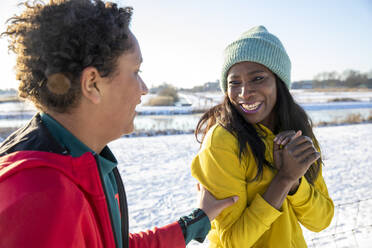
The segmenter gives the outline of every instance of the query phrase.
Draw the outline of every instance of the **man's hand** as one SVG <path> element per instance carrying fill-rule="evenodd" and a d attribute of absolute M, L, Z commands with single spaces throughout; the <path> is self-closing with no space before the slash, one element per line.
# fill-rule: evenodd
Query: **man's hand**
<path fill-rule="evenodd" d="M 197 187 L 197 188 L 199 192 L 199 208 L 203 210 L 205 212 L 209 219 L 211 221 L 220 214 L 221 211 L 227 207 L 231 206 L 233 204 L 238 200 L 238 196 L 230 197 L 225 199 L 219 200 L 218 200 L 206 189 L 201 185 L 198 182 Z"/>

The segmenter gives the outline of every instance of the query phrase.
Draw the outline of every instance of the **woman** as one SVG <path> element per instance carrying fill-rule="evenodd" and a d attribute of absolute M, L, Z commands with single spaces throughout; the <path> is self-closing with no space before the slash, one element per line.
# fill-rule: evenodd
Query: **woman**
<path fill-rule="evenodd" d="M 210 222 L 221 210 L 235 202 L 231 198 L 219 201 L 202 188 L 199 207 L 188 216 L 183 217 L 169 225 L 141 233 L 129 234 L 127 203 L 123 184 L 117 166 L 117 161 L 107 144 L 127 133 L 132 132 L 136 106 L 148 89 L 139 74 L 142 56 L 137 39 L 129 29 L 132 8 L 118 8 L 116 4 L 95 0 L 53 0 L 48 4 L 25 4 L 26 8 L 20 15 L 11 18 L 7 31 L 1 34 L 10 38 L 10 49 L 17 54 L 17 77 L 20 81 L 19 90 L 20 96 L 32 101 L 40 112 L 26 125 L 8 137 L 0 146 L 0 247 L 14 248 L 19 247 L 71 247 L 108 248 L 115 247 L 148 248 L 183 247 L 193 239 L 202 242 L 210 228 Z"/>
<path fill-rule="evenodd" d="M 249 30 L 225 49 L 225 55 L 220 84 L 225 97 L 224 102 L 212 108 L 201 117 L 196 130 L 197 139 L 201 136 L 202 146 L 192 163 L 192 175 L 198 180 L 217 198 L 223 198 L 235 195 L 239 196 L 237 203 L 225 209 L 213 222 L 209 237 L 212 247 L 307 247 L 299 223 L 313 231 L 319 232 L 328 226 L 332 220 L 334 208 L 321 173 L 322 163 L 318 142 L 313 133 L 311 123 L 303 109 L 295 103 L 289 91 L 290 85 L 290 60 L 283 46 L 277 37 L 267 31 L 265 27 L 259 26 Z"/>

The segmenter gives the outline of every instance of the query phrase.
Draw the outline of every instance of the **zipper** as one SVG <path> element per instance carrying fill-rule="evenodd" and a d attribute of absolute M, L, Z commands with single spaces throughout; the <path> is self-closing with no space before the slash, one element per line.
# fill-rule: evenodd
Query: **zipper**
<path fill-rule="evenodd" d="M 118 241 L 115 230 L 113 224 L 113 217 L 111 212 L 110 209 L 109 203 L 107 199 L 108 199 L 107 191 L 105 187 L 104 181 L 103 180 L 103 176 L 100 167 L 99 159 L 98 154 L 95 153 L 93 154 L 96 161 L 97 166 L 99 173 L 101 181 L 101 184 L 105 195 L 107 207 L 109 213 L 110 221 L 111 226 L 113 235 L 114 236 L 115 246 L 119 248 Z"/>
<path fill-rule="evenodd" d="M 115 169 L 113 170 L 115 178 L 117 185 L 119 197 L 120 209 L 122 215 L 121 218 L 121 227 L 123 244 L 123 248 L 129 248 L 129 223 L 128 208 L 126 195 L 124 185 L 119 172 L 117 168 L 113 168 Z"/>

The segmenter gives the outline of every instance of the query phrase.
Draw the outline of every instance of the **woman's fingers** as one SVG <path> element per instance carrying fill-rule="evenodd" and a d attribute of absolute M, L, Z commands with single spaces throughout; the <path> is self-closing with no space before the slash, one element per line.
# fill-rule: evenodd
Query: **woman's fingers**
<path fill-rule="evenodd" d="M 303 164 L 309 167 L 320 158 L 320 154 L 319 152 L 316 152 L 312 153 L 306 157 L 301 161 L 301 164 Z"/>
<path fill-rule="evenodd" d="M 314 157 L 318 157 L 312 154 L 317 154 L 317 151 L 313 144 L 312 139 L 306 136 L 302 136 L 295 139 L 294 139 L 289 143 L 284 148 L 290 156 L 291 156 L 297 161 L 301 163 L 308 160 L 307 159 L 309 156 L 310 158 L 309 160 L 313 160 L 311 158 Z M 315 162 L 319 157 L 314 160 Z"/>
<path fill-rule="evenodd" d="M 284 139 L 288 136 L 293 136 L 297 133 L 295 131 L 291 130 L 287 131 L 285 131 L 281 132 L 275 136 L 277 137 L 274 138 L 274 142 L 279 145 L 280 145 L 283 140 Z"/>
<path fill-rule="evenodd" d="M 313 143 L 309 142 L 304 142 L 297 145 L 298 146 L 293 147 L 291 152 L 293 156 L 300 156 L 304 154 L 304 153 L 315 152 L 317 151 L 315 147 L 314 148 Z"/>
<path fill-rule="evenodd" d="M 284 131 L 279 133 L 274 139 L 274 144 L 281 145 L 279 146 L 284 146 L 291 141 L 296 138 L 302 135 L 302 131 L 300 130 L 296 132 L 292 130 L 288 130 L 290 131 Z"/>
<path fill-rule="evenodd" d="M 293 138 L 284 148 L 289 151 L 290 151 L 291 154 L 296 150 L 302 147 L 312 146 L 313 148 L 313 144 L 312 139 L 306 136 L 300 136 L 295 138 Z M 304 149 L 306 149 L 305 147 Z"/>
<path fill-rule="evenodd" d="M 302 132 L 300 131 L 294 132 L 296 131 L 290 130 L 289 131 L 285 131 L 278 134 L 275 138 L 273 144 L 273 151 L 274 165 L 278 170 L 281 168 L 282 164 L 282 148 L 284 147 L 290 142 L 300 136 L 301 136 Z"/>
<path fill-rule="evenodd" d="M 294 180 L 296 180 L 305 174 L 308 169 L 320 156 L 313 144 L 312 140 L 308 137 L 296 134 L 296 138 L 292 138 L 292 139 L 282 150 L 282 162 L 283 160 L 281 171 L 284 175 L 288 176 Z"/>
<path fill-rule="evenodd" d="M 302 135 L 302 131 L 300 130 L 298 130 L 295 135 L 292 139 L 292 140 L 296 138 L 301 136 Z"/>
<path fill-rule="evenodd" d="M 312 139 L 306 136 L 303 136 L 300 130 L 296 132 L 292 131 L 282 132 L 277 135 L 274 141 L 274 163 L 277 169 L 279 170 L 287 176 L 296 180 L 305 174 L 308 169 L 320 156 L 313 144 Z M 285 144 L 282 150 L 281 147 Z"/>
<path fill-rule="evenodd" d="M 293 153 L 293 155 L 298 161 L 302 161 L 303 160 L 310 155 L 316 152 L 316 150 L 312 147 L 307 147 L 307 148 L 301 151 L 297 150 Z"/>
<path fill-rule="evenodd" d="M 296 139 L 302 135 L 302 131 L 300 130 L 296 132 L 295 135 L 294 135 L 290 137 L 287 136 L 285 139 L 285 140 L 282 141 L 281 145 L 284 146 Z"/>

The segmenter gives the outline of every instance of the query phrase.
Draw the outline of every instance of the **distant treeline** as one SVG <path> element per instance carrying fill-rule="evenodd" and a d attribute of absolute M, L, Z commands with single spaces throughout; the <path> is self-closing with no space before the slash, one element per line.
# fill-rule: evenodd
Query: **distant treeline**
<path fill-rule="evenodd" d="M 177 88 L 178 91 L 189 92 L 205 92 L 220 91 L 219 80 L 214 81 L 216 82 L 209 82 L 202 84 L 204 85 L 195 86 L 192 88 Z M 162 85 L 155 87 L 151 87 L 149 91 L 153 94 L 158 94 L 156 93 L 161 92 L 165 90 L 163 89 L 175 87 L 170 84 L 164 83 Z"/>
<path fill-rule="evenodd" d="M 219 80 L 214 81 L 216 82 L 209 82 L 202 84 L 204 85 L 199 86 L 195 86 L 192 88 L 186 89 L 182 88 L 180 89 L 181 91 L 190 92 L 209 92 L 220 91 L 220 84 Z"/>
<path fill-rule="evenodd" d="M 372 70 L 366 73 L 362 73 L 356 70 L 349 69 L 339 73 L 335 71 L 318 73 L 312 80 L 308 80 L 298 81 L 293 82 L 291 88 L 294 89 L 314 89 L 337 88 L 365 88 L 372 89 Z M 216 82 L 207 82 L 202 85 L 191 88 L 181 88 L 177 90 L 188 92 L 203 92 L 220 91 L 219 80 L 214 81 Z M 160 87 L 153 88 L 154 92 L 156 92 L 163 86 L 158 86 Z"/>
<path fill-rule="evenodd" d="M 316 75 L 313 80 L 302 81 L 294 82 L 292 84 L 292 89 L 309 89 L 340 88 L 365 88 L 372 89 L 372 70 L 367 73 L 362 73 L 358 71 L 354 70 L 346 70 L 341 73 L 335 71 L 329 72 L 323 72 Z"/>
<path fill-rule="evenodd" d="M 18 93 L 16 89 L 0 89 L 0 103 L 7 102 L 19 102 Z"/>
<path fill-rule="evenodd" d="M 335 71 L 318 73 L 312 80 L 308 80 L 298 81 L 292 82 L 291 89 L 315 89 L 338 88 L 365 88 L 372 89 L 372 70 L 367 73 L 362 73 L 356 70 L 349 69 L 339 73 Z M 202 85 L 195 86 L 192 88 L 181 88 L 177 89 L 178 91 L 191 92 L 205 92 L 220 91 L 219 80 L 214 81 L 216 82 L 207 82 Z M 159 92 L 165 87 L 169 86 L 169 84 L 164 83 L 157 87 L 152 87 L 149 92 L 155 93 Z"/>
<path fill-rule="evenodd" d="M 17 95 L 17 90 L 12 88 L 8 89 L 0 89 L 0 95 L 6 95 L 13 96 Z"/>

